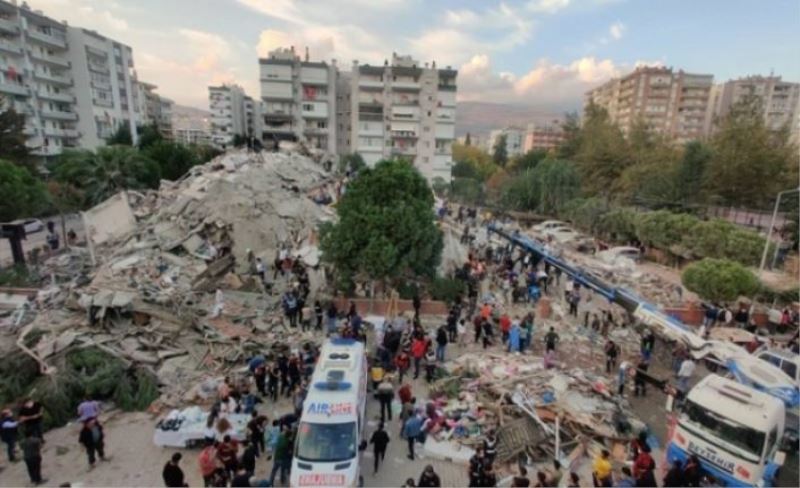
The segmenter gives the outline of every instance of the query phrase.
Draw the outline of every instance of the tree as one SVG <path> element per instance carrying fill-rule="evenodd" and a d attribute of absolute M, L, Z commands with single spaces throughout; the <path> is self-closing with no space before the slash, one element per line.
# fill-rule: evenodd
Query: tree
<path fill-rule="evenodd" d="M 753 273 L 738 263 L 723 259 L 705 258 L 686 267 L 682 274 L 682 283 L 688 289 L 698 294 L 701 298 L 717 302 L 730 302 L 743 295 L 753 295 L 760 287 L 760 283 Z"/>
<path fill-rule="evenodd" d="M 353 172 L 357 172 L 366 167 L 367 166 L 362 156 L 359 153 L 355 152 L 353 153 L 340 156 L 339 166 L 339 170 L 343 173 L 347 171 Z"/>
<path fill-rule="evenodd" d="M 469 132 L 468 132 L 465 137 L 465 140 L 464 145 L 466 146 L 470 146 L 471 144 L 471 136 Z"/>
<path fill-rule="evenodd" d="M 449 196 L 453 199 L 468 205 L 482 205 L 484 196 L 483 189 L 483 184 L 477 179 L 462 177 L 453 177 L 451 184 L 451 188 Z"/>
<path fill-rule="evenodd" d="M 496 171 L 500 169 L 497 165 L 493 163 L 492 158 L 487 152 L 476 146 L 469 146 L 456 143 L 452 144 L 453 160 L 457 165 L 468 165 L 473 168 L 475 174 L 481 181 L 485 181 Z"/>
<path fill-rule="evenodd" d="M 224 152 L 212 146 L 206 145 L 196 145 L 194 144 L 189 146 L 190 148 L 195 154 L 199 162 L 198 164 L 203 164 L 220 155 Z"/>
<path fill-rule="evenodd" d="M 684 204 L 699 202 L 703 199 L 703 193 L 702 188 L 705 181 L 707 168 L 712 156 L 711 148 L 703 143 L 698 141 L 691 141 L 685 145 L 684 152 L 677 169 L 676 176 L 676 185 L 678 192 L 680 201 Z"/>
<path fill-rule="evenodd" d="M 120 124 L 111 136 L 107 139 L 106 143 L 109 145 L 117 145 L 132 146 L 133 142 L 130 130 L 130 127 L 127 122 L 125 122 Z"/>
<path fill-rule="evenodd" d="M 712 155 L 708 163 L 706 187 L 711 193 L 719 197 L 725 204 L 762 208 L 767 206 L 777 192 L 797 185 L 796 171 L 799 163 L 797 149 L 789 140 L 790 132 L 786 129 L 772 132 L 765 124 L 760 102 L 757 97 L 747 97 L 731 107 L 730 113 L 718 122 L 719 130 L 711 139 Z"/>
<path fill-rule="evenodd" d="M 393 160 L 380 161 L 374 168 L 365 168 L 350 185 L 337 207 L 339 218 L 337 223 L 324 225 L 321 231 L 321 247 L 323 260 L 334 265 L 342 283 L 351 284 L 358 276 L 365 276 L 373 281 L 395 280 L 401 277 L 433 276 L 439 263 L 443 246 L 442 234 L 435 224 L 433 195 L 426 181 L 413 166 L 403 161 Z"/>
<path fill-rule="evenodd" d="M 580 170 L 587 191 L 592 194 L 609 194 L 618 188 L 618 181 L 621 174 L 629 165 L 629 158 L 626 141 L 622 132 L 618 126 L 611 121 L 606 110 L 591 102 L 587 107 L 584 122 L 577 137 L 578 145 L 577 152 L 574 158 Z"/>
<path fill-rule="evenodd" d="M 157 188 L 161 177 L 158 164 L 135 148 L 124 146 L 99 147 L 95 153 L 84 150 L 66 151 L 61 155 L 53 170 L 54 177 L 58 181 L 71 184 L 86 194 L 86 205 L 95 205 L 123 189 Z"/>
<path fill-rule="evenodd" d="M 561 211 L 567 202 L 576 198 L 580 192 L 580 177 L 572 162 L 547 159 L 532 170 L 537 176 L 538 183 L 540 187 L 540 200 L 537 210 L 541 213 L 554 215 Z"/>
<path fill-rule="evenodd" d="M 16 165 L 8 161 L 0 160 L 0 201 L 0 222 L 6 222 L 21 218 L 34 216 L 45 209 L 49 203 L 47 193 L 43 184 L 33 176 L 27 168 Z"/>
<path fill-rule="evenodd" d="M 30 151 L 26 144 L 27 138 L 24 133 L 25 123 L 25 115 L 17 112 L 12 107 L 4 110 L 0 111 L 0 159 L 4 159 L 15 164 L 29 166 L 31 161 L 30 155 Z"/>
<path fill-rule="evenodd" d="M 601 218 L 608 210 L 608 205 L 605 200 L 599 197 L 593 197 L 589 198 L 576 198 L 566 203 L 561 210 L 559 216 L 564 219 L 571 221 L 575 226 L 584 230 L 590 233 L 597 233 L 599 230 L 599 226 Z"/>
<path fill-rule="evenodd" d="M 527 152 L 512 160 L 511 165 L 512 172 L 521 173 L 527 170 L 535 168 L 540 162 L 547 158 L 547 151 L 539 149 L 541 150 L 532 150 Z"/>
<path fill-rule="evenodd" d="M 149 146 L 164 139 L 157 125 L 155 124 L 148 124 L 137 127 L 138 139 L 139 139 L 138 146 L 141 150 Z"/>
<path fill-rule="evenodd" d="M 431 185 L 432 189 L 437 196 L 442 197 L 446 195 L 449 185 L 447 181 L 443 177 L 437 176 L 432 179 Z"/>
<path fill-rule="evenodd" d="M 65 215 L 81 209 L 85 200 L 85 196 L 82 191 L 69 184 L 52 180 L 47 182 L 46 187 L 50 196 L 50 200 L 58 213 L 60 217 L 62 234 L 65 245 L 69 246 L 67 236 Z"/>
<path fill-rule="evenodd" d="M 599 227 L 604 235 L 619 242 L 628 242 L 636 238 L 636 220 L 638 216 L 637 212 L 630 208 L 619 207 L 611 210 L 600 217 Z"/>
<path fill-rule="evenodd" d="M 492 159 L 495 164 L 500 167 L 504 167 L 508 161 L 507 146 L 507 137 L 504 133 L 496 139 L 493 149 Z"/>
<path fill-rule="evenodd" d="M 557 154 L 558 158 L 563 159 L 571 160 L 575 158 L 580 150 L 581 140 L 581 128 L 578 113 L 572 112 L 565 114 L 565 119 L 561 126 L 564 137 L 562 144 L 558 147 Z"/>
<path fill-rule="evenodd" d="M 688 214 L 677 214 L 664 210 L 648 212 L 639 214 L 636 220 L 636 233 L 639 240 L 649 245 L 669 252 L 673 246 L 681 243 L 684 238 L 698 222 L 697 218 Z"/>
<path fill-rule="evenodd" d="M 186 146 L 162 140 L 153 143 L 145 148 L 142 152 L 148 157 L 158 163 L 161 177 L 168 180 L 176 180 L 180 178 L 192 167 L 200 163 L 200 161 L 196 153 Z"/>

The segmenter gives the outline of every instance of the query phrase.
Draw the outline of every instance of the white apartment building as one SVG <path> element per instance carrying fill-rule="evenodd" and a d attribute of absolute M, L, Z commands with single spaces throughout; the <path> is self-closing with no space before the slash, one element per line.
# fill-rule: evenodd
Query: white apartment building
<path fill-rule="evenodd" d="M 750 96 L 754 96 L 760 99 L 765 124 L 772 130 L 779 130 L 788 124 L 791 128 L 793 137 L 797 140 L 800 130 L 800 83 L 786 82 L 779 76 L 750 76 L 736 80 L 732 80 L 714 86 L 711 94 L 710 115 L 708 119 L 708 132 L 712 133 L 715 128 L 714 120 L 723 117 L 729 113 L 731 106 Z"/>
<path fill-rule="evenodd" d="M 139 112 L 141 119 L 143 125 L 155 125 L 161 134 L 166 139 L 173 139 L 172 114 L 173 101 L 167 98 L 161 96 L 156 93 L 157 86 L 153 84 L 137 80 L 135 88 L 136 95 L 134 98 L 139 106 Z"/>
<path fill-rule="evenodd" d="M 450 182 L 450 169 L 453 163 L 451 146 L 455 136 L 456 77 L 458 72 L 450 68 L 437 69 L 435 62 L 422 65 L 408 56 L 399 56 L 393 52 L 391 65 L 388 60 L 381 66 L 359 65 L 358 61 L 353 62 L 352 72 L 341 76 L 338 85 L 337 130 L 339 134 L 337 145 L 339 155 L 358 152 L 369 166 L 382 159 L 399 156 L 410 160 L 428 180 L 438 177 Z"/>
<path fill-rule="evenodd" d="M 211 114 L 210 124 L 212 145 L 220 149 L 224 149 L 232 147 L 235 135 L 246 136 L 248 129 L 248 124 L 246 110 L 246 96 L 244 90 L 238 85 L 226 85 L 209 87 L 209 110 Z"/>
<path fill-rule="evenodd" d="M 0 0 L 0 102 L 4 108 L 12 108 L 26 117 L 25 133 L 28 138 L 27 143 L 35 155 L 48 156 L 60 154 L 65 147 L 76 146 L 80 135 L 77 128 L 78 120 L 67 39 L 67 26 L 25 6 L 20 6 Z"/>
<path fill-rule="evenodd" d="M 655 131 L 682 143 L 691 140 L 704 138 L 707 134 L 707 118 L 713 75 L 692 74 L 681 71 L 675 72 L 670 68 L 654 67 L 640 67 L 624 77 L 612 80 L 586 93 L 586 105 L 591 101 L 607 110 L 611 119 L 616 122 L 626 134 L 638 120 L 643 120 Z"/>
<path fill-rule="evenodd" d="M 524 153 L 525 130 L 518 127 L 507 127 L 490 131 L 489 135 L 487 151 L 492 155 L 500 137 L 505 136 L 505 145 L 507 156 L 509 160 Z"/>
<path fill-rule="evenodd" d="M 261 94 L 263 105 L 263 140 L 267 145 L 274 141 L 292 141 L 302 143 L 313 152 L 331 155 L 336 154 L 336 94 L 337 72 L 335 61 L 330 64 L 310 61 L 307 49 L 303 60 L 293 48 L 271 51 L 267 58 L 259 59 Z"/>
<path fill-rule="evenodd" d="M 73 80 L 73 90 L 76 97 L 76 111 L 78 115 L 79 147 L 93 149 L 103 144 L 121 125 L 130 131 L 132 142 L 137 143 L 137 125 L 141 125 L 142 119 L 136 86 L 137 81 L 134 70 L 133 56 L 131 48 L 103 36 L 93 31 L 74 27 L 67 27 L 67 38 L 69 45 L 69 58 Z"/>

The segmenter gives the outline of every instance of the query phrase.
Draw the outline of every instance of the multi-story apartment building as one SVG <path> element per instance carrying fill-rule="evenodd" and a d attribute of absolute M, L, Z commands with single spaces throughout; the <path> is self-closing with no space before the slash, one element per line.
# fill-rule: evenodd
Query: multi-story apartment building
<path fill-rule="evenodd" d="M 517 127 L 505 127 L 505 128 L 493 130 L 489 132 L 488 146 L 487 150 L 492 154 L 498 142 L 501 137 L 505 137 L 505 146 L 508 159 L 516 157 L 524 153 L 523 149 L 526 132 L 521 128 Z"/>
<path fill-rule="evenodd" d="M 138 103 L 132 49 L 127 46 L 107 38 L 93 31 L 74 27 L 67 27 L 67 38 L 69 45 L 69 57 L 74 84 L 73 88 L 76 98 L 76 111 L 78 115 L 79 146 L 90 149 L 100 146 L 121 126 L 125 127 L 130 131 L 132 141 L 137 142 L 137 127 L 142 121 Z"/>
<path fill-rule="evenodd" d="M 78 120 L 67 38 L 67 26 L 48 17 L 37 11 L 32 11 L 24 4 L 20 7 L 4 0 L 0 0 L 0 98 L 4 108 L 12 108 L 26 117 L 25 133 L 28 138 L 27 143 L 34 154 L 48 156 L 60 154 L 63 148 L 75 146 L 79 138 L 77 127 Z"/>
<path fill-rule="evenodd" d="M 545 124 L 529 124 L 523 144 L 523 154 L 535 150 L 553 151 L 559 147 L 565 140 L 565 136 L 560 122 L 556 120 L 551 123 Z"/>
<path fill-rule="evenodd" d="M 260 100 L 256 100 L 249 96 L 245 96 L 244 100 L 244 104 L 246 135 L 260 140 L 262 138 L 263 128 L 263 107 L 264 103 Z"/>
<path fill-rule="evenodd" d="M 422 65 L 408 56 L 399 56 L 394 52 L 390 64 L 387 59 L 383 66 L 360 65 L 355 60 L 351 73 L 341 76 L 338 85 L 337 129 L 343 132 L 338 139 L 338 152 L 342 154 L 358 152 L 370 166 L 381 159 L 396 156 L 408 158 L 429 181 L 438 176 L 449 182 L 452 163 L 451 145 L 455 137 L 455 100 L 457 71 L 450 68 L 437 69 L 435 63 Z"/>
<path fill-rule="evenodd" d="M 710 114 L 707 120 L 709 133 L 713 132 L 715 128 L 714 120 L 728 114 L 732 106 L 750 96 L 754 96 L 759 99 L 765 123 L 771 130 L 778 130 L 788 125 L 792 131 L 793 137 L 797 138 L 800 133 L 800 83 L 786 82 L 779 76 L 751 76 L 734 80 L 713 86 L 710 108 Z"/>
<path fill-rule="evenodd" d="M 237 85 L 226 85 L 209 87 L 209 109 L 211 113 L 211 138 L 213 146 L 223 149 L 231 147 L 235 136 L 245 136 L 247 132 L 247 123 L 245 101 L 246 96 L 243 89 Z"/>
<path fill-rule="evenodd" d="M 274 141 L 293 141 L 303 143 L 310 151 L 332 155 L 336 153 L 336 94 L 337 72 L 335 63 L 316 62 L 310 61 L 307 49 L 303 60 L 297 55 L 293 47 L 289 49 L 278 49 L 269 53 L 268 57 L 259 60 L 261 93 L 263 104 L 263 140 L 267 143 Z"/>
<path fill-rule="evenodd" d="M 591 101 L 607 110 L 612 120 L 618 124 L 626 134 L 637 121 L 642 120 L 655 131 L 680 142 L 706 137 L 707 115 L 714 75 L 691 74 L 682 71 L 674 72 L 671 68 L 653 67 L 640 67 L 624 77 L 612 80 L 586 94 L 586 104 Z"/>
<path fill-rule="evenodd" d="M 90 30 L 68 26 L 22 4 L 0 0 L 0 109 L 12 108 L 25 115 L 27 143 L 34 154 L 45 156 L 57 155 L 66 147 L 96 148 L 120 126 L 128 127 L 135 142 L 137 138 L 137 124 L 155 123 L 166 137 L 171 137 L 171 101 L 154 93 L 155 86 L 139 82 L 136 78 L 131 48 Z"/>
<path fill-rule="evenodd" d="M 171 100 L 161 96 L 156 93 L 157 86 L 153 84 L 141 81 L 137 81 L 135 90 L 137 94 L 135 98 L 139 105 L 139 111 L 141 118 L 143 124 L 151 125 L 155 125 L 163 137 L 167 139 L 173 139 L 172 116 L 172 108 L 175 103 Z"/>

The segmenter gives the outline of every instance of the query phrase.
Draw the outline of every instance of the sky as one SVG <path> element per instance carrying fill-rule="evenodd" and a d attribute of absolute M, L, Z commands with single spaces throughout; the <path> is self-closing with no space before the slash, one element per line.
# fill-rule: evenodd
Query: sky
<path fill-rule="evenodd" d="M 394 53 L 410 54 L 423 63 L 431 61 L 458 69 L 458 99 L 519 104 L 547 110 L 568 110 L 580 107 L 584 91 L 643 64 L 668 66 L 690 72 L 713 74 L 716 82 L 753 74 L 778 74 L 791 81 L 800 81 L 800 0 L 294 0 L 28 0 L 31 7 L 72 25 L 88 28 L 131 46 L 139 79 L 159 85 L 159 93 L 181 104 L 207 109 L 207 86 L 235 81 L 254 97 L 260 96 L 257 59 L 273 49 L 292 45 L 299 49 L 309 46 L 311 60 L 336 60 L 340 69 L 349 69 L 353 60 L 380 65 Z"/>

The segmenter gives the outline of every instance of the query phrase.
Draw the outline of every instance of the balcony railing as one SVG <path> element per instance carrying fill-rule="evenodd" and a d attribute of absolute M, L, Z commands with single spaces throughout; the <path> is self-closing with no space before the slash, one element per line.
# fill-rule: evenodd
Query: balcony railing
<path fill-rule="evenodd" d="M 0 39 L 0 52 L 7 52 L 12 54 L 21 55 L 22 53 L 22 49 L 11 42 Z"/>
<path fill-rule="evenodd" d="M 56 84 L 67 86 L 71 85 L 72 81 L 70 77 L 60 75 L 56 75 L 52 73 L 48 73 L 38 70 L 34 71 L 34 77 L 40 80 L 47 81 Z"/>
<path fill-rule="evenodd" d="M 65 120 L 72 121 L 77 120 L 77 114 L 73 112 L 62 111 L 58 110 L 44 110 L 44 108 L 41 112 L 41 116 L 44 118 L 56 119 L 57 120 Z"/>
<path fill-rule="evenodd" d="M 32 50 L 30 53 L 31 57 L 38 61 L 48 63 L 55 66 L 63 68 L 69 68 L 70 66 L 68 61 L 51 55 Z"/>
<path fill-rule="evenodd" d="M 27 36 L 33 39 L 41 42 L 53 47 L 66 48 L 66 39 L 38 31 L 34 30 L 27 31 Z"/>
<path fill-rule="evenodd" d="M 0 81 L 0 93 L 6 93 L 16 95 L 28 95 L 28 89 L 24 85 L 12 83 L 7 83 Z"/>
<path fill-rule="evenodd" d="M 74 102 L 74 98 L 71 94 L 59 92 L 60 93 L 53 92 L 49 92 L 45 90 L 39 90 L 37 93 L 39 98 L 56 101 L 63 102 L 72 103 Z"/>
<path fill-rule="evenodd" d="M 3 18 L 0 18 L 0 32 L 4 32 L 13 34 L 17 34 L 19 31 L 19 26 L 15 21 Z"/>

